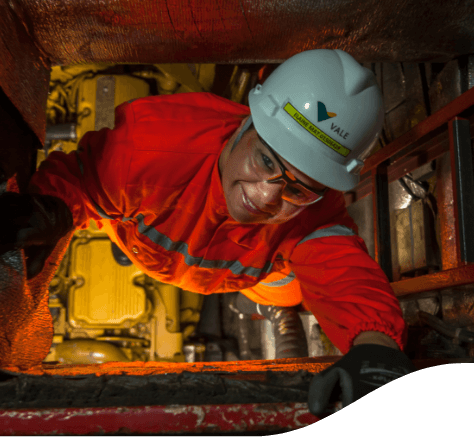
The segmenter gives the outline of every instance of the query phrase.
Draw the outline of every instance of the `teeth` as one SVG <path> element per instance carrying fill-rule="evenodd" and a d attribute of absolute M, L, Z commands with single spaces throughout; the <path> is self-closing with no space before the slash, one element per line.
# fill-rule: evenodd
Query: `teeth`
<path fill-rule="evenodd" d="M 253 209 L 258 212 L 260 211 L 259 209 L 255 207 L 247 197 L 244 192 L 244 194 L 243 198 L 245 203 L 252 209 Z"/>

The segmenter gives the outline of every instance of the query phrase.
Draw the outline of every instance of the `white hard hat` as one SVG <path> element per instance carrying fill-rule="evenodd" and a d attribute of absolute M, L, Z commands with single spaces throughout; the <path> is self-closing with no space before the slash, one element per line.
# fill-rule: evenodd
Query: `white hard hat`
<path fill-rule="evenodd" d="M 254 125 L 258 133 L 275 151 L 296 168 L 311 178 L 336 190 L 345 191 L 353 189 L 359 181 L 359 173 L 365 159 L 375 144 L 382 128 L 384 115 L 382 95 L 372 72 L 362 66 L 349 54 L 340 50 L 310 50 L 295 55 L 279 66 L 262 85 L 258 85 L 249 92 L 249 105 Z"/>

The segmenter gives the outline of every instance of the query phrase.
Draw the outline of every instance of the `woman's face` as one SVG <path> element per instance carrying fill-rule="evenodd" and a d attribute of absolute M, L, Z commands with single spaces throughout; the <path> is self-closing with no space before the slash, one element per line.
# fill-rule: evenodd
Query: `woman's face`
<path fill-rule="evenodd" d="M 254 128 L 247 131 L 242 137 L 237 145 L 232 150 L 232 145 L 236 137 L 246 120 L 244 120 L 240 128 L 233 136 L 223 150 L 219 159 L 219 166 L 224 194 L 228 210 L 232 218 L 238 222 L 248 224 L 256 223 L 269 224 L 281 224 L 295 217 L 307 207 L 305 206 L 297 206 L 283 199 L 281 195 L 284 187 L 283 183 L 269 183 L 265 181 L 272 176 L 271 160 L 275 161 L 268 150 L 261 142 Z M 282 158 L 278 156 L 286 167 L 300 180 L 316 190 L 323 190 L 325 186 L 313 180 L 298 170 Z M 273 173 L 280 170 L 274 167 Z"/>

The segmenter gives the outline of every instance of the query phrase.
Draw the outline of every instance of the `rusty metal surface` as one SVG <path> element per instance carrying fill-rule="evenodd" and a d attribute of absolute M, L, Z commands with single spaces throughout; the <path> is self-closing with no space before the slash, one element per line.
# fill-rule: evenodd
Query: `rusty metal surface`
<path fill-rule="evenodd" d="M 48 90 L 50 61 L 42 51 L 32 34 L 31 30 L 27 24 L 31 19 L 30 11 L 25 4 L 15 1 L 0 0 L 0 87 L 19 110 L 23 118 L 34 132 L 40 141 L 44 140 L 46 120 L 45 109 Z"/>
<path fill-rule="evenodd" d="M 201 2 L 197 0 L 169 2 L 165 0 L 0 0 L 0 53 L 2 60 L 0 71 L 0 86 L 19 110 L 40 141 L 44 141 L 45 119 L 44 110 L 48 89 L 47 84 L 50 64 L 72 64 L 90 62 L 135 63 L 203 62 L 212 63 L 237 63 L 280 62 L 301 51 L 315 48 L 344 49 L 361 62 L 407 62 L 448 61 L 460 55 L 474 52 L 474 0 L 468 0 L 454 7 L 448 2 L 401 0 L 380 2 L 376 0 L 334 0 L 329 3 L 322 0 L 241 0 Z"/>
<path fill-rule="evenodd" d="M 442 242 L 441 247 L 441 262 L 443 270 L 451 269 L 460 265 L 460 257 L 458 253 L 458 245 L 454 212 L 454 205 L 453 182 L 451 170 L 451 159 L 449 153 L 446 153 L 437 160 L 437 198 L 439 218 L 440 238 Z"/>
<path fill-rule="evenodd" d="M 22 0 L 22 4 L 30 17 L 31 31 L 38 43 L 54 62 L 65 63 L 92 62 L 135 62 L 148 63 L 171 62 L 254 62 L 281 61 L 298 52 L 313 48 L 340 48 L 348 51 L 360 61 L 377 62 L 448 60 L 457 55 L 474 52 L 474 4 L 471 0 L 459 3 L 454 7 L 448 2 L 405 0 L 385 1 L 369 0 L 359 1 L 335 0 L 328 2 L 321 0 L 247 0 L 213 1 L 119 0 Z"/>
<path fill-rule="evenodd" d="M 431 81 L 429 92 L 428 91 L 431 110 L 434 112 L 440 109 L 460 95 L 463 91 L 463 83 L 461 71 L 458 60 L 452 60 L 444 65 L 441 71 L 437 72 L 436 69 L 437 65 L 427 64 L 427 74 L 431 77 Z"/>
<path fill-rule="evenodd" d="M 451 326 L 460 327 L 467 327 L 471 329 L 474 327 L 474 285 L 470 285 L 462 286 L 455 289 L 446 290 L 441 296 L 441 300 L 442 320 Z"/>
<path fill-rule="evenodd" d="M 33 366 L 38 366 L 47 354 L 50 347 L 53 333 L 51 315 L 48 306 L 48 288 L 43 284 L 49 284 L 58 265 L 53 262 L 61 257 L 66 249 L 69 237 L 65 236 L 58 244 L 50 258 L 51 262 L 40 274 L 31 280 L 27 281 L 25 271 L 25 256 L 24 251 L 8 252 L 0 258 L 0 305 L 2 309 L 0 313 L 0 324 L 3 328 L 0 337 L 0 368 L 9 366 L 13 370 L 20 371 L 26 369 L 32 370 Z M 13 177 L 7 184 L 2 184 L 2 190 L 18 192 L 18 185 Z"/>
<path fill-rule="evenodd" d="M 417 277 L 391 283 L 392 289 L 397 297 L 420 293 L 427 291 L 439 290 L 447 288 L 470 284 L 474 283 L 474 264 L 470 264 L 464 266 L 455 268 Z"/>
<path fill-rule="evenodd" d="M 284 359 L 272 360 L 256 360 L 228 362 L 222 362 L 178 363 L 152 362 L 110 363 L 87 365 L 58 365 L 44 364 L 42 373 L 53 376 L 69 376 L 88 375 L 93 374 L 98 376 L 103 375 L 154 375 L 171 373 L 194 372 L 192 373 L 213 372 L 232 372 L 240 375 L 244 372 L 264 372 L 268 371 L 281 372 L 296 372 L 303 370 L 315 373 L 323 370 L 335 362 L 340 357 L 329 356 L 325 357 Z"/>

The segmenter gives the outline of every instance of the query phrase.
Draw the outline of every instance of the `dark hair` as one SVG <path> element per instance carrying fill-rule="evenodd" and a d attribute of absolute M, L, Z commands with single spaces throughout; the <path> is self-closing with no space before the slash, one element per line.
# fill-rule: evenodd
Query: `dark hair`
<path fill-rule="evenodd" d="M 230 150 L 231 154 L 237 144 L 240 140 L 244 133 L 248 132 L 249 131 L 256 130 L 254 125 L 253 120 L 250 125 L 244 132 L 240 132 L 239 134 L 234 141 L 234 142 L 232 145 L 231 152 Z"/>

